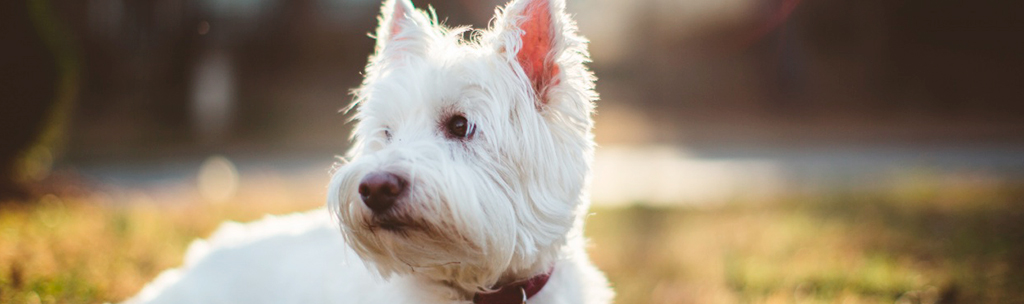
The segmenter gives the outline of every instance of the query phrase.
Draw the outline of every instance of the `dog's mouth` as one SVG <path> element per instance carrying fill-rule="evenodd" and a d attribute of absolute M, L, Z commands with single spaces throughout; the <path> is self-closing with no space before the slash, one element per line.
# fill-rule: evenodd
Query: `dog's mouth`
<path fill-rule="evenodd" d="M 415 221 L 394 216 L 383 215 L 385 216 L 373 216 L 371 220 L 367 224 L 367 228 L 372 231 L 381 230 L 392 232 L 407 232 L 413 230 L 418 230 L 422 228 L 421 224 Z"/>

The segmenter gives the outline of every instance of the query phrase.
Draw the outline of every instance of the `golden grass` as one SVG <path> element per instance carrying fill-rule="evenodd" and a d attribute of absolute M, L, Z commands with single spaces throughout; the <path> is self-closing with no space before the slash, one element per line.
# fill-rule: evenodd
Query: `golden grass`
<path fill-rule="evenodd" d="M 697 208 L 661 208 L 639 207 L 595 209 L 587 224 L 592 260 L 607 273 L 618 294 L 617 303 L 1002 303 L 1024 301 L 1024 192 L 1017 187 L 938 188 L 916 189 L 876 195 L 823 195 L 773 202 L 733 203 Z M 47 196 L 32 204 L 5 204 L 0 208 L 0 303 L 98 303 L 124 300 L 164 269 L 178 265 L 190 240 L 208 235 L 224 220 L 252 221 L 266 214 L 305 210 L 321 204 L 317 193 L 303 197 L 288 192 L 287 188 L 265 184 L 243 190 L 235 200 L 221 204 L 199 203 L 200 199 L 186 193 L 168 201 L 139 194 L 68 197 Z"/>
<path fill-rule="evenodd" d="M 870 195 L 825 195 L 760 204 L 739 203 L 701 209 L 634 208 L 618 210 L 600 210 L 588 220 L 588 234 L 592 240 L 591 257 L 609 276 L 618 294 L 618 303 L 1013 303 L 1024 301 L 1024 193 L 1018 186 L 973 187 L 960 187 L 901 190 L 890 193 Z"/>

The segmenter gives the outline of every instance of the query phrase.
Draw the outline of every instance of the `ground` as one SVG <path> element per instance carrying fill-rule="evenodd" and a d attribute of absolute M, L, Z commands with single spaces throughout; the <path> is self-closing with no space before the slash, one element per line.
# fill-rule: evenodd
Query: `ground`
<path fill-rule="evenodd" d="M 618 295 L 616 303 L 1003 303 L 1024 302 L 1024 202 L 1024 187 L 1006 183 L 983 183 L 952 186 L 901 187 L 897 190 L 871 194 L 844 192 L 794 195 L 765 201 L 740 201 L 696 206 L 654 207 L 636 204 L 625 207 L 595 207 L 587 223 L 591 257 L 607 273 Z M 86 192 L 63 196 L 47 195 L 33 203 L 8 202 L 0 206 L 0 303 L 99 303 L 122 300 L 136 292 L 162 270 L 180 264 L 185 248 L 193 238 L 207 236 L 224 220 L 252 221 L 265 214 L 305 210 L 322 204 L 315 196 L 294 196 L 259 193 L 274 187 L 255 187 L 228 202 L 209 203 L 186 196 L 169 203 L 144 192 Z"/>

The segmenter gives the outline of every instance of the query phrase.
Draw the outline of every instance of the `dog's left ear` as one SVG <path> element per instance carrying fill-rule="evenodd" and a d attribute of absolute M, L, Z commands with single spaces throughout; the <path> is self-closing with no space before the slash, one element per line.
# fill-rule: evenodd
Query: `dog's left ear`
<path fill-rule="evenodd" d="M 380 23 L 375 35 L 376 41 L 376 60 L 391 59 L 409 55 L 415 55 L 422 56 L 426 51 L 428 42 L 435 33 L 432 29 L 432 20 L 414 7 L 410 0 L 385 0 L 381 9 L 381 15 L 378 19 Z"/>
<path fill-rule="evenodd" d="M 506 7 L 495 23 L 499 28 L 498 40 L 496 44 L 499 54 L 503 54 L 516 63 L 528 80 L 538 100 L 538 108 L 542 108 L 550 102 L 548 91 L 560 84 L 564 67 L 560 66 L 559 60 L 567 51 L 571 51 L 574 45 L 582 44 L 582 39 L 576 35 L 576 26 L 565 13 L 565 0 L 515 0 Z"/>

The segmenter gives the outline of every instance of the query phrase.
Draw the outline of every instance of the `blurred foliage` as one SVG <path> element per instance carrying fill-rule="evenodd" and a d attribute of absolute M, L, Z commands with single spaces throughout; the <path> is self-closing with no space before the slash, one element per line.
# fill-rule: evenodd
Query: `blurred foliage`
<path fill-rule="evenodd" d="M 952 187 L 929 187 L 909 185 L 887 193 L 838 193 L 797 197 L 767 202 L 735 202 L 694 207 L 654 207 L 596 208 L 586 224 L 592 260 L 609 275 L 619 303 L 1007 303 L 1024 301 L 1024 253 L 1024 188 L 1002 184 Z M 199 199 L 179 194 L 178 201 L 156 203 L 144 194 L 128 195 L 126 200 L 100 193 L 78 197 L 45 196 L 35 204 L 12 204 L 0 214 L 0 303 L 94 303 L 124 300 L 165 269 L 179 264 L 190 240 L 209 235 L 223 220 L 255 220 L 264 214 L 304 210 L 321 204 L 312 196 L 298 198 L 267 192 L 273 186 L 259 185 L 225 203 L 194 203 Z"/>
<path fill-rule="evenodd" d="M 20 158 L 16 168 L 15 178 L 24 181 L 39 181 L 47 176 L 54 162 L 55 152 L 59 151 L 65 135 L 79 90 L 80 82 L 79 76 L 80 64 L 78 56 L 78 51 L 69 36 L 69 31 L 55 14 L 49 0 L 30 0 L 29 5 L 29 13 L 38 34 L 52 53 L 55 61 L 57 70 L 56 89 L 52 103 L 43 119 L 41 129 L 35 140 Z"/>
<path fill-rule="evenodd" d="M 0 198 L 25 196 L 24 186 L 40 181 L 47 177 L 62 147 L 80 86 L 80 61 L 77 49 L 66 26 L 58 16 L 48 0 L 29 0 L 10 3 L 14 10 L 25 10 L 28 24 L 18 23 L 19 28 L 31 33 L 18 33 L 13 43 L 31 45 L 39 44 L 40 50 L 28 49 L 30 57 L 14 59 L 24 62 L 19 65 L 10 67 L 12 72 L 25 77 L 7 79 L 15 87 L 27 87 L 31 89 L 5 90 L 12 112 L 7 114 L 18 117 L 3 116 L 10 133 L 0 136 L 7 145 L 0 147 Z M 15 20 L 22 20 L 22 15 L 15 11 Z"/>

